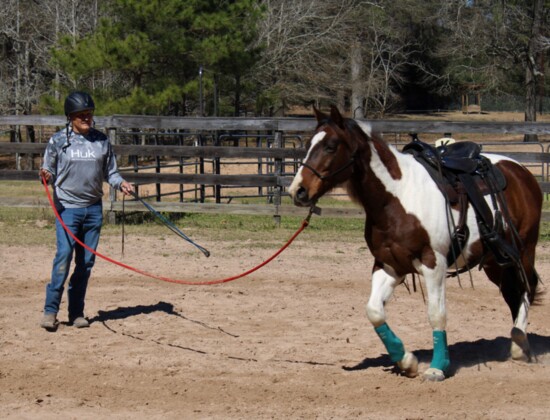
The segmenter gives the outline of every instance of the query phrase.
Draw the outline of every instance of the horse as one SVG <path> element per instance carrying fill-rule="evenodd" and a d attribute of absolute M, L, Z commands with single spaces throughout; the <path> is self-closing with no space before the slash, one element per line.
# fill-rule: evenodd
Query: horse
<path fill-rule="evenodd" d="M 366 215 L 364 238 L 375 260 L 372 272 L 370 296 L 366 306 L 367 316 L 400 374 L 409 377 L 418 376 L 418 358 L 404 347 L 403 342 L 392 330 L 386 321 L 385 305 L 397 286 L 404 282 L 406 275 L 421 275 L 424 279 L 427 291 L 427 310 L 433 338 L 433 352 L 430 366 L 422 375 L 428 381 L 442 381 L 451 375 L 446 330 L 445 282 L 450 268 L 447 258 L 452 241 L 449 226 L 449 212 L 453 218 L 459 217 L 460 209 L 449 205 L 445 195 L 423 165 L 411 155 L 398 151 L 396 147 L 387 144 L 368 122 L 345 118 L 334 105 L 328 115 L 314 108 L 317 127 L 311 139 L 306 143 L 307 153 L 289 187 L 289 193 L 295 205 L 312 208 L 323 195 L 337 186 L 346 187 L 349 197 L 362 206 Z M 510 242 L 513 229 L 520 238 L 519 257 L 524 270 L 523 282 L 518 270 L 499 264 L 483 242 L 472 205 L 467 203 L 466 223 L 470 233 L 460 256 L 453 264 L 459 270 L 480 264 L 489 279 L 497 285 L 511 312 L 513 323 L 510 352 L 514 360 L 532 361 L 526 331 L 529 309 L 535 298 L 539 278 L 534 267 L 535 254 L 542 208 L 542 192 L 534 176 L 518 162 L 500 155 L 482 153 L 504 176 L 507 183 L 503 193 L 509 217 L 503 228 L 505 240 Z M 489 195 L 484 198 L 489 203 Z"/>

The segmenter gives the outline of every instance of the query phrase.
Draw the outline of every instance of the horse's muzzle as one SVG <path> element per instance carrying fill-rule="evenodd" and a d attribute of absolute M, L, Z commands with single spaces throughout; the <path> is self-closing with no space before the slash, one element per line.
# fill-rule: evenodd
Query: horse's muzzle
<path fill-rule="evenodd" d="M 301 186 L 298 189 L 295 193 L 293 197 L 294 203 L 297 206 L 305 207 L 309 207 L 313 205 L 314 204 L 313 200 L 310 199 L 307 189 Z"/>

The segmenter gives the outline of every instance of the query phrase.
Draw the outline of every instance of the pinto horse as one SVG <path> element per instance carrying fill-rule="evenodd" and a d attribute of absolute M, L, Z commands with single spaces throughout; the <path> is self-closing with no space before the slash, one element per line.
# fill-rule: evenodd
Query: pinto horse
<path fill-rule="evenodd" d="M 423 373 L 426 380 L 441 381 L 449 374 L 450 363 L 446 333 L 445 282 L 448 270 L 447 256 L 452 243 L 449 225 L 449 211 L 454 218 L 459 216 L 460 210 L 454 206 L 450 209 L 444 195 L 423 165 L 411 155 L 400 152 L 373 133 L 370 124 L 343 117 L 336 108 L 332 107 L 330 116 L 314 109 L 318 125 L 309 143 L 307 154 L 289 188 L 290 194 L 297 206 L 314 206 L 318 199 L 338 185 L 345 186 L 350 197 L 364 208 L 366 215 L 364 236 L 368 246 L 375 259 L 372 275 L 371 293 L 366 308 L 367 316 L 386 348 L 391 359 L 405 376 L 413 377 L 418 374 L 418 361 L 414 354 L 406 350 L 404 344 L 386 323 L 385 305 L 396 287 L 403 282 L 407 274 L 418 274 L 424 277 L 428 298 L 427 309 L 433 335 L 433 355 L 430 367 Z M 500 266 L 484 245 L 472 206 L 468 203 L 466 221 L 470 234 L 460 256 L 451 268 L 471 267 L 480 264 L 491 281 L 497 285 L 510 309 L 513 320 L 511 335 L 511 358 L 528 361 L 532 358 L 526 333 L 529 308 L 534 299 L 539 279 L 534 267 L 535 251 L 538 237 L 542 203 L 541 189 L 533 175 L 522 165 L 503 156 L 484 154 L 503 174 L 506 180 L 506 187 L 503 193 L 509 217 L 504 227 L 504 238 L 510 242 L 513 229 L 520 238 L 519 257 L 524 270 L 523 280 L 515 268 Z"/>

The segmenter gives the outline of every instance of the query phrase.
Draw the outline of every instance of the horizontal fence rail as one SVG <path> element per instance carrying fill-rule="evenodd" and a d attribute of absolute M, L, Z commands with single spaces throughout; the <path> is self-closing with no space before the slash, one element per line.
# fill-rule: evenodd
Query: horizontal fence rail
<path fill-rule="evenodd" d="M 152 146 L 130 145 L 119 145 L 115 144 L 113 147 L 114 152 L 119 156 L 128 156 L 132 155 L 146 157 L 166 156 L 171 157 L 196 157 L 211 158 L 215 157 L 228 158 L 259 158 L 300 159 L 305 156 L 305 149 L 294 149 L 272 148 L 268 149 L 237 147 L 207 146 L 170 146 L 156 145 Z M 47 143 L 14 143 L 0 142 L 0 154 L 11 154 L 15 153 L 36 154 L 44 154 Z"/>
<path fill-rule="evenodd" d="M 158 156 L 177 157 L 183 156 L 188 157 L 196 157 L 211 158 L 215 157 L 226 158 L 258 158 L 301 159 L 306 155 L 305 149 L 293 149 L 273 148 L 269 149 L 234 147 L 227 147 L 205 146 L 198 147 L 192 146 L 164 146 L 114 145 L 113 149 L 118 156 L 128 156 L 132 155 L 146 157 L 154 157 Z M 15 153 L 32 154 L 43 154 L 46 146 L 46 143 L 6 143 L 0 142 L 0 154 L 11 154 Z M 486 153 L 502 154 L 519 162 L 540 163 L 550 163 L 550 153 L 546 152 L 491 152 Z"/>
<path fill-rule="evenodd" d="M 316 126 L 316 120 L 312 118 L 259 118 L 179 117 L 155 116 L 134 116 L 115 115 L 113 116 L 98 116 L 94 117 L 97 127 L 105 129 L 130 129 L 134 128 L 158 130 L 224 130 L 302 132 L 312 132 Z M 550 123 L 542 122 L 457 122 L 435 121 L 385 120 L 363 120 L 372 125 L 374 131 L 392 133 L 482 133 L 517 134 L 550 134 Z M 19 115 L 17 116 L 0 116 L 0 126 L 42 126 L 61 127 L 65 125 L 67 119 L 63 116 L 51 116 Z"/>
<path fill-rule="evenodd" d="M 316 121 L 311 118 L 200 118 L 115 115 L 95 118 L 97 127 L 108 133 L 118 158 L 126 163 L 120 166 L 124 178 L 138 186 L 156 185 L 155 204 L 159 211 L 176 212 L 263 214 L 276 216 L 303 215 L 306 210 L 281 204 L 281 199 L 306 153 L 302 136 L 307 139 L 316 127 Z M 375 120 L 369 121 L 374 131 L 391 134 L 427 133 L 443 135 L 467 133 L 510 135 L 534 134 L 549 137 L 550 123 L 463 122 Z M 520 145 L 512 150 L 492 151 L 487 151 L 515 159 L 533 170 L 544 193 L 550 193 L 550 183 L 547 178 L 550 153 L 544 143 L 523 143 L 527 145 L 538 145 L 541 151 L 517 151 Z M 0 116 L 0 128 L 7 128 L 4 133 L 15 132 L 17 127 L 47 127 L 52 133 L 65 126 L 66 119 L 62 116 Z M 24 141 L 16 137 L 16 141 L 0 141 L 0 155 L 15 155 L 17 159 L 26 158 L 31 160 L 43 155 L 47 143 Z M 266 204 L 222 204 L 220 199 L 232 200 L 233 194 L 223 195 L 223 191 L 241 188 L 258 189 L 252 196 L 267 197 Z M 0 169 L 0 180 L 38 181 L 37 169 L 11 169 Z M 47 204 L 42 199 L 28 199 L 2 198 L 0 206 L 41 207 Z M 257 166 L 257 174 L 222 174 L 220 168 L 224 165 L 244 164 Z M 349 217 L 364 217 L 363 210 L 356 208 L 325 208 L 323 214 L 328 216 Z M 122 203 L 112 190 L 105 209 L 115 212 L 122 210 Z M 141 211 L 146 210 L 137 202 L 125 201 L 127 211 Z M 179 202 L 160 201 L 162 196 L 179 194 Z M 179 185 L 180 191 L 165 193 L 160 186 Z M 254 143 L 256 147 L 243 147 L 243 140 Z M 490 144 L 493 149 L 501 145 Z M 161 144 L 164 140 L 171 144 Z M 208 199 L 217 200 L 213 204 Z"/>
<path fill-rule="evenodd" d="M 218 184 L 223 185 L 237 185 L 245 187 L 268 186 L 274 187 L 280 185 L 285 186 L 289 185 L 289 180 L 284 180 L 279 177 L 271 175 L 227 175 L 205 174 L 174 174 L 168 173 L 164 174 L 152 173 L 141 173 L 123 172 L 124 178 L 131 183 L 144 184 L 151 184 L 155 183 L 168 184 L 205 184 L 214 185 Z M 25 181 L 35 181 L 39 180 L 37 171 L 21 170 L 2 170 L 0 173 L 0 180 Z"/>

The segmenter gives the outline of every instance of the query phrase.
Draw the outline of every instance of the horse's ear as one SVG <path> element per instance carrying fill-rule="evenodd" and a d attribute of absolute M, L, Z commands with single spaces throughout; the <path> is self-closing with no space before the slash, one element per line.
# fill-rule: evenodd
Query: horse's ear
<path fill-rule="evenodd" d="M 344 129 L 344 119 L 343 117 L 336 106 L 332 105 L 331 106 L 331 113 L 330 115 L 333 122 L 342 129 Z"/>
<path fill-rule="evenodd" d="M 324 120 L 328 119 L 328 116 L 322 112 L 314 106 L 313 107 L 314 112 L 318 123 L 319 123 Z"/>

